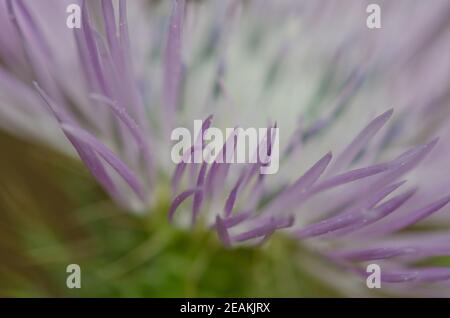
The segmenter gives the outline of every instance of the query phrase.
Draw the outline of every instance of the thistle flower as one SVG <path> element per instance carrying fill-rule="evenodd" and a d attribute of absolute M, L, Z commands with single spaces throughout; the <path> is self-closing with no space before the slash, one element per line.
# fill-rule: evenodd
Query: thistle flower
<path fill-rule="evenodd" d="M 351 0 L 344 10 L 336 1 L 175 1 L 160 3 L 121 0 L 116 5 L 111 1 L 46 1 L 2 0 L 0 4 L 0 77 L 2 102 L 0 124 L 5 129 L 49 142 L 65 152 L 69 143 L 99 183 L 116 202 L 132 212 L 145 213 L 158 203 L 157 187 L 172 184 L 173 200 L 167 216 L 175 226 L 202 226 L 212 229 L 226 247 L 263 244 L 276 232 L 280 232 L 321 256 L 327 262 L 352 279 L 364 281 L 366 264 L 375 263 L 382 267 L 383 293 L 413 293 L 427 295 L 447 295 L 450 268 L 417 264 L 432 257 L 448 255 L 448 229 L 438 229 L 437 225 L 448 221 L 450 195 L 447 163 L 450 133 L 447 126 L 450 60 L 440 56 L 450 49 L 448 18 L 450 7 L 448 1 L 434 1 L 433 5 L 409 1 L 383 2 L 383 28 L 375 31 L 365 27 L 365 3 Z M 238 165 L 217 162 L 196 164 L 179 163 L 176 167 L 170 161 L 170 132 L 173 127 L 206 118 L 194 148 L 203 147 L 204 132 L 213 124 L 219 127 L 280 127 L 280 172 L 275 175 L 259 175 L 260 162 Z M 82 8 L 82 28 L 72 30 L 65 28 L 65 6 L 77 2 Z M 267 134 L 260 146 L 266 145 L 270 154 L 274 136 Z M 419 222 L 431 227 L 426 231 L 409 231 Z M 318 276 L 328 276 L 325 272 L 311 270 Z"/>

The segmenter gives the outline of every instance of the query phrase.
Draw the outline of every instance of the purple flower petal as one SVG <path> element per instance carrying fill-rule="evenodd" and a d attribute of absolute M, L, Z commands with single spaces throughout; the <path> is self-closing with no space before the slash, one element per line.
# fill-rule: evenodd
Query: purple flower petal
<path fill-rule="evenodd" d="M 249 240 L 263 236 L 273 233 L 273 231 L 277 229 L 286 228 L 292 226 L 294 220 L 292 216 L 288 218 L 278 219 L 272 218 L 268 219 L 262 224 L 253 229 L 247 231 L 237 235 L 233 237 L 233 241 L 240 242 Z"/>
<path fill-rule="evenodd" d="M 392 165 L 384 163 L 385 164 L 379 164 L 363 168 L 352 170 L 330 178 L 316 185 L 311 191 L 313 194 L 320 192 L 333 188 L 362 179 L 384 172 L 392 168 Z"/>
<path fill-rule="evenodd" d="M 289 206 L 295 203 L 301 196 L 308 189 L 316 182 L 323 173 L 331 160 L 332 156 L 331 152 L 329 152 L 317 162 L 296 181 L 284 191 L 277 196 L 268 206 L 264 211 L 277 211 L 286 209 Z"/>
<path fill-rule="evenodd" d="M 383 225 L 383 227 L 373 229 L 370 233 L 378 235 L 383 235 L 397 231 L 401 230 L 422 220 L 426 218 L 432 214 L 440 210 L 450 202 L 450 196 L 446 196 L 432 203 L 418 209 L 412 212 L 391 221 L 389 224 Z"/>
<path fill-rule="evenodd" d="M 183 19 L 185 7 L 185 0 L 172 0 L 172 11 L 169 23 L 169 31 L 165 55 L 164 80 L 164 95 L 169 122 L 173 120 L 174 113 L 178 106 L 181 80 L 182 75 L 181 52 L 181 40 L 183 28 Z"/>
<path fill-rule="evenodd" d="M 219 215 L 217 215 L 216 218 L 216 224 L 215 224 L 217 231 L 219 237 L 222 242 L 226 247 L 230 247 L 231 246 L 231 242 L 227 228 L 223 222 Z"/>
<path fill-rule="evenodd" d="M 354 223 L 347 227 L 339 231 L 334 235 L 340 235 L 347 234 L 352 232 L 357 231 L 376 222 L 397 210 L 401 206 L 410 198 L 415 194 L 417 189 L 413 189 L 405 193 L 399 195 L 385 202 L 379 206 L 374 209 L 367 211 L 363 211 L 360 215 L 360 219 Z"/>
<path fill-rule="evenodd" d="M 400 256 L 406 255 L 417 252 L 417 249 L 409 247 L 400 247 L 396 248 L 390 247 L 380 247 L 378 248 L 370 248 L 358 250 L 342 251 L 336 251 L 331 253 L 330 256 L 345 259 L 349 261 L 363 262 L 367 261 L 380 260 L 388 259 Z"/>
<path fill-rule="evenodd" d="M 363 226 L 370 224 L 391 213 L 400 206 L 408 199 L 412 196 L 415 191 L 414 190 L 393 198 L 382 204 L 379 207 L 372 210 L 366 210 L 365 208 L 361 208 L 354 212 L 342 214 L 335 217 L 329 218 L 317 223 L 307 226 L 303 229 L 296 231 L 295 235 L 299 238 L 304 238 L 321 235 L 344 229 L 344 233 L 355 230 Z"/>
<path fill-rule="evenodd" d="M 387 111 L 370 122 L 357 136 L 344 150 L 341 155 L 339 155 L 334 163 L 330 167 L 329 174 L 337 173 L 341 171 L 349 165 L 354 158 L 360 151 L 366 147 L 368 143 L 375 135 L 386 123 L 392 115 L 393 111 L 392 109 Z"/>
<path fill-rule="evenodd" d="M 205 191 L 201 190 L 195 193 L 193 202 L 192 213 L 192 224 L 195 224 L 203 199 L 204 192 Z M 197 187 L 198 189 L 202 189 L 204 182 L 207 168 L 207 164 L 204 162 L 201 167 L 200 170 L 197 181 Z"/>
<path fill-rule="evenodd" d="M 190 189 L 183 192 L 177 196 L 175 198 L 172 202 L 171 206 L 168 213 L 168 217 L 171 222 L 175 213 L 179 206 L 180 205 L 188 198 L 193 195 L 200 190 L 196 189 Z"/>
<path fill-rule="evenodd" d="M 81 129 L 66 123 L 62 123 L 61 126 L 64 132 L 80 142 L 90 146 L 92 150 L 99 154 L 126 182 L 141 200 L 146 201 L 146 196 L 142 187 L 138 179 L 134 173 L 111 151 L 93 136 L 87 132 Z"/>
<path fill-rule="evenodd" d="M 238 192 L 240 186 L 244 179 L 244 175 L 241 175 L 227 198 L 224 210 L 225 216 L 228 217 L 231 215 L 237 196 L 237 192 Z"/>

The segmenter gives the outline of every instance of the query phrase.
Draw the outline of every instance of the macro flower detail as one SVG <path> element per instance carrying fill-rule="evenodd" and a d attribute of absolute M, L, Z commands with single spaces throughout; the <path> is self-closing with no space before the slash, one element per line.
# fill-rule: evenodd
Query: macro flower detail
<path fill-rule="evenodd" d="M 174 230 L 213 232 L 225 249 L 239 248 L 264 249 L 273 237 L 280 236 L 318 258 L 304 263 L 312 275 L 324 280 L 330 279 L 331 270 L 344 276 L 329 283 L 349 295 L 358 295 L 365 284 L 367 264 L 378 264 L 381 268 L 382 293 L 389 295 L 449 296 L 450 267 L 432 262 L 435 258 L 449 256 L 450 190 L 448 160 L 450 152 L 449 103 L 450 61 L 440 55 L 450 50 L 448 15 L 450 8 L 448 1 L 437 1 L 433 6 L 405 0 L 381 1 L 390 10 L 380 30 L 368 30 L 362 22 L 366 12 L 359 1 L 349 1 L 349 11 L 332 1 L 294 0 L 272 1 L 203 1 L 183 0 L 161 1 L 52 1 L 0 0 L 0 128 L 23 138 L 47 144 L 64 153 L 80 159 L 108 196 L 125 211 L 150 219 L 161 210 Z M 191 148 L 180 155 L 184 158 L 206 149 L 205 134 L 212 126 L 233 127 L 235 133 L 224 140 L 221 150 L 210 163 L 170 162 L 170 133 L 176 126 L 186 126 L 201 118 L 203 125 Z M 256 161 L 239 164 L 218 160 L 236 156 L 236 137 L 247 127 L 265 127 L 266 133 L 248 156 Z M 65 29 L 65 7 L 73 2 L 81 6 L 81 29 Z M 279 140 L 279 172 L 267 175 L 260 173 L 260 167 L 270 164 L 260 160 L 261 152 L 270 157 L 275 150 L 274 140 Z M 416 16 L 406 36 L 401 25 L 409 14 L 401 10 L 409 6 Z"/>

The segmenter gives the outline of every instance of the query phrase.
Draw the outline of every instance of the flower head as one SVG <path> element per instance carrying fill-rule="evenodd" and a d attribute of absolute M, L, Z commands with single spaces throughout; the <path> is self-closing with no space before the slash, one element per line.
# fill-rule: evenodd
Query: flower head
<path fill-rule="evenodd" d="M 0 123 L 4 129 L 41 139 L 67 151 L 68 141 L 94 177 L 117 203 L 134 212 L 146 212 L 159 201 L 155 188 L 170 184 L 174 197 L 167 215 L 172 223 L 187 226 L 201 225 L 214 230 L 224 246 L 261 245 L 278 231 L 317 253 L 334 266 L 356 277 L 365 277 L 365 264 L 376 263 L 382 266 L 382 281 L 389 284 L 388 292 L 406 292 L 405 285 L 418 284 L 418 291 L 444 293 L 440 288 L 450 279 L 450 268 L 419 266 L 418 262 L 435 256 L 448 255 L 448 230 L 434 230 L 435 223 L 446 222 L 450 197 L 447 162 L 449 153 L 448 103 L 450 62 L 440 55 L 450 49 L 448 19 L 449 1 L 436 1 L 431 5 L 411 1 L 382 2 L 386 13 L 383 29 L 374 32 L 364 26 L 365 9 L 360 1 L 352 1 L 343 8 L 335 1 L 196 1 L 176 0 L 160 3 L 120 0 L 116 7 L 112 1 L 43 1 L 38 5 L 26 0 L 0 0 L 0 78 L 2 103 Z M 270 156 L 276 137 L 280 139 L 280 171 L 273 175 L 260 175 L 261 160 L 240 165 L 215 161 L 213 163 L 170 163 L 170 131 L 178 125 L 186 125 L 197 119 L 206 119 L 195 143 L 184 155 L 204 148 L 204 134 L 213 123 L 219 127 L 279 127 L 279 137 L 268 132 L 258 145 Z M 81 28 L 72 30 L 62 27 L 65 17 L 58 15 L 71 2 L 81 6 Z M 232 156 L 236 141 L 233 136 L 224 141 L 222 150 L 217 156 Z M 423 220 L 433 229 L 417 233 L 409 230 Z M 417 16 L 410 22 L 407 7 Z M 410 23 L 407 36 L 401 23 Z"/>

